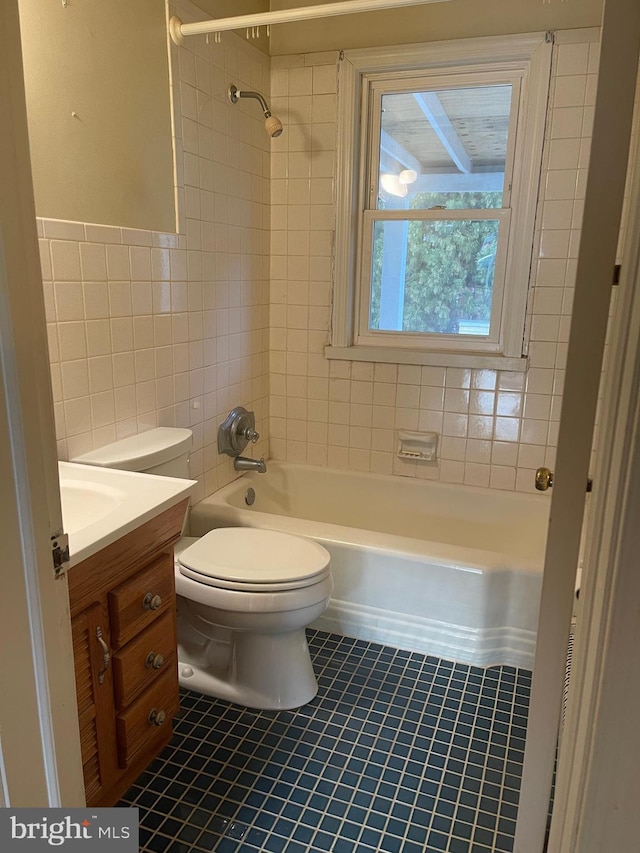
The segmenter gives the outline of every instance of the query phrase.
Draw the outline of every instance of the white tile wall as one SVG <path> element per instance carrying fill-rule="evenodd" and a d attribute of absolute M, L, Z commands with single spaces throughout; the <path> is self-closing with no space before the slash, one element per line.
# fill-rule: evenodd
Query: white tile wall
<path fill-rule="evenodd" d="M 281 57 L 270 60 L 244 40 L 228 33 L 220 45 L 199 36 L 172 50 L 174 136 L 179 234 L 42 219 L 39 228 L 60 458 L 64 459 L 154 425 L 185 425 L 195 430 L 191 473 L 201 481 L 198 496 L 207 495 L 234 476 L 230 460 L 217 454 L 216 429 L 231 407 L 242 404 L 255 411 L 262 438 L 253 452 L 282 459 L 508 489 L 531 490 L 536 466 L 554 463 L 597 70 L 599 33 L 591 30 L 559 32 L 554 52 L 553 76 L 538 215 L 528 323 L 530 368 L 527 373 L 333 361 L 323 358 L 330 318 L 336 130 L 336 53 Z M 425 467 L 395 457 L 394 434 L 400 428 L 438 431 L 440 465 Z M 230 83 L 271 94 L 273 112 L 285 121 L 284 135 L 268 143 L 257 102 L 248 101 L 233 107 L 226 98 Z M 174 8 L 185 22 L 204 16 L 185 0 Z"/>
<path fill-rule="evenodd" d="M 331 250 L 334 224 L 333 187 L 336 138 L 336 53 L 272 58 L 273 110 L 285 121 L 285 134 L 272 144 L 271 177 L 271 450 L 273 457 L 316 464 L 527 491 L 533 490 L 534 468 L 554 463 L 582 212 L 599 51 L 598 30 L 560 31 L 554 49 L 551 92 L 535 239 L 535 255 L 528 316 L 530 368 L 526 374 L 489 370 L 466 370 L 326 360 L 322 351 L 328 339 L 331 280 Z M 394 430 L 434 430 L 440 433 L 440 464 L 435 468 L 399 459 L 394 452 Z"/>

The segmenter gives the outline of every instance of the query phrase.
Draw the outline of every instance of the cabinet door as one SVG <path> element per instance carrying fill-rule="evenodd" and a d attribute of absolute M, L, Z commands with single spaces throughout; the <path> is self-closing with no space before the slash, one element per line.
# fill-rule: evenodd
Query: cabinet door
<path fill-rule="evenodd" d="M 72 619 L 72 630 L 75 664 L 76 686 L 81 742 L 82 757 L 87 805 L 98 802 L 102 793 L 112 785 L 118 772 L 117 747 L 116 743 L 109 627 L 106 606 L 102 603 L 95 603 Z"/>

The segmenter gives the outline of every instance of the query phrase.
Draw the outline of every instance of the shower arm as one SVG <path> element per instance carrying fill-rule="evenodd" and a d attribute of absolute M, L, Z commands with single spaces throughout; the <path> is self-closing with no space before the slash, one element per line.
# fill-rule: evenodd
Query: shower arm
<path fill-rule="evenodd" d="M 229 98 L 233 104 L 238 103 L 239 98 L 251 98 L 259 101 L 266 119 L 267 118 L 271 117 L 271 112 L 264 97 L 257 92 L 245 90 L 238 90 L 237 86 L 232 85 L 229 89 Z"/>

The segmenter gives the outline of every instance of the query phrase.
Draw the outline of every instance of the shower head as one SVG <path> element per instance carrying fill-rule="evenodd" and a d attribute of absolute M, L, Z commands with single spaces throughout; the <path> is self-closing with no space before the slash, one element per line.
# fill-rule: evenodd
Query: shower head
<path fill-rule="evenodd" d="M 241 91 L 234 85 L 230 85 L 228 92 L 229 99 L 232 104 L 237 104 L 240 98 L 251 98 L 259 101 L 265 117 L 265 128 L 270 137 L 277 137 L 281 135 L 283 131 L 283 125 L 280 119 L 272 115 L 266 101 L 262 95 L 256 92 L 250 91 Z"/>
<path fill-rule="evenodd" d="M 265 119 L 265 128 L 270 137 L 277 137 L 281 135 L 283 131 L 283 125 L 281 121 L 278 117 L 268 114 Z"/>

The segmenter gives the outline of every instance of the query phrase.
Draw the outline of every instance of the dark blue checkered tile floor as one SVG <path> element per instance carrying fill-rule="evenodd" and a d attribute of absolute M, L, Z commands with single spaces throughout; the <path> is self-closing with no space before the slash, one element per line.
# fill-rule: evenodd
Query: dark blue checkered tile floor
<path fill-rule="evenodd" d="M 285 851 L 291 853 L 310 851 L 412 853 L 511 853 L 513 846 L 530 689 L 530 672 L 509 667 L 482 669 L 321 632 L 309 632 L 310 648 L 320 688 L 316 699 L 296 711 L 265 712 L 246 709 L 185 690 L 173 739 L 119 804 L 140 807 L 140 849 L 146 853 Z"/>

